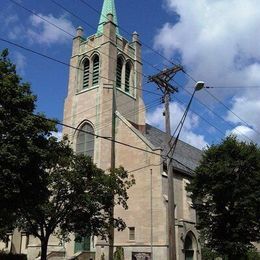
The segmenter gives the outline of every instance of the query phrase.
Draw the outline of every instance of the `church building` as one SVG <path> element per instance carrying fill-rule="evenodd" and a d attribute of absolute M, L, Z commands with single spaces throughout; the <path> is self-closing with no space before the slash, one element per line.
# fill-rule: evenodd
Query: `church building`
<path fill-rule="evenodd" d="M 74 150 L 78 153 L 83 153 L 92 157 L 95 164 L 106 171 L 111 167 L 112 145 L 111 138 L 115 138 L 115 167 L 123 166 L 129 173 L 134 175 L 136 184 L 128 190 L 128 210 L 116 207 L 113 213 L 125 221 L 127 228 L 122 232 L 115 231 L 114 246 L 123 248 L 125 260 L 168 260 L 168 223 L 167 219 L 168 209 L 168 184 L 167 167 L 163 160 L 163 155 L 167 154 L 165 138 L 166 134 L 162 131 L 146 123 L 146 115 L 145 106 L 142 96 L 142 73 L 141 44 L 138 33 L 134 32 L 130 40 L 125 39 L 120 33 L 114 0 L 104 0 L 102 11 L 96 33 L 86 37 L 82 27 L 77 28 L 76 34 L 72 44 L 72 53 L 70 64 L 68 91 L 64 106 L 64 123 L 85 131 L 76 131 L 70 128 L 63 128 L 63 135 L 67 135 L 72 143 Z M 196 226 L 196 215 L 190 198 L 185 188 L 193 176 L 193 171 L 197 166 L 201 156 L 201 151 L 179 140 L 174 156 L 173 166 L 174 172 L 176 252 L 177 260 L 201 260 L 201 253 Z M 72 236 L 71 242 L 61 245 L 59 241 L 54 238 L 50 240 L 48 259 L 78 259 L 95 260 L 108 259 L 108 242 L 94 237 L 83 238 L 81 243 L 75 242 Z M 36 259 L 40 249 L 40 243 L 34 238 L 21 233 L 19 239 L 15 241 L 15 234 L 10 234 L 11 242 L 17 246 L 17 252 L 27 253 L 29 260 Z M 97 138 L 87 133 L 108 137 L 108 139 Z M 130 146 L 122 145 L 123 142 Z"/>
<path fill-rule="evenodd" d="M 165 133 L 151 126 L 146 123 L 145 107 L 142 96 L 142 72 L 141 45 L 138 34 L 134 32 L 130 41 L 121 36 L 118 24 L 114 0 L 104 0 L 103 6 L 96 34 L 85 38 L 81 27 L 78 28 L 73 43 L 68 89 L 68 95 L 65 101 L 64 112 L 64 123 L 99 135 L 111 138 L 115 129 L 115 140 L 122 143 L 126 143 L 142 149 L 139 150 L 116 143 L 115 148 L 115 167 L 122 166 L 134 176 L 137 183 L 129 190 L 128 211 L 116 207 L 114 214 L 121 217 L 126 222 L 127 228 L 122 232 L 115 231 L 115 247 L 123 247 L 125 259 L 151 259 L 151 252 L 156 260 L 167 259 L 168 243 L 167 202 L 167 175 L 161 154 L 165 153 Z M 195 169 L 202 153 L 197 149 L 180 141 L 175 152 L 175 156 L 178 162 L 174 162 L 174 172 L 176 224 L 176 244 L 178 259 L 200 259 L 200 253 L 198 241 L 198 234 L 195 228 L 196 215 L 189 197 L 185 189 L 192 175 L 189 169 Z M 97 166 L 105 170 L 110 169 L 112 141 L 93 137 L 86 133 L 64 128 L 63 134 L 68 135 L 73 144 L 75 151 L 92 156 Z M 103 253 L 108 258 L 108 244 L 104 241 L 95 240 L 85 244 L 93 246 L 97 259 L 101 259 Z M 91 249 L 82 245 L 82 251 Z"/>

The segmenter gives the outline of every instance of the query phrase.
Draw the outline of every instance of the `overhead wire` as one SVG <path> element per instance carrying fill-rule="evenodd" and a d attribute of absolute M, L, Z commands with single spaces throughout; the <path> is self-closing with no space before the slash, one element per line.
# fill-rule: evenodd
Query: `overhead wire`
<path fill-rule="evenodd" d="M 237 114 L 226 105 L 219 99 L 207 90 L 205 91 L 213 98 L 217 101 L 223 106 L 232 114 L 236 117 L 249 128 L 251 129 L 260 136 L 260 132 L 250 125 L 243 119 Z"/>
<path fill-rule="evenodd" d="M 38 14 L 34 11 L 26 7 L 19 3 L 14 0 L 9 0 L 9 1 L 30 13 L 36 16 L 45 22 L 49 24 L 57 29 L 61 30 L 63 32 L 72 37 L 72 39 L 76 36 L 74 35 L 73 35 L 69 32 L 65 30 L 59 26 L 58 26 L 54 23 L 45 18 Z M 100 53 L 116 61 L 117 61 L 117 59 L 99 50 Z M 148 76 L 143 73 L 139 72 L 135 70 L 133 70 L 137 73 L 141 75 L 146 78 L 148 78 Z M 89 42 L 86 42 L 86 43 L 89 47 L 94 49 L 96 47 L 91 45 L 90 46 Z"/>
<path fill-rule="evenodd" d="M 171 60 L 162 55 L 161 53 L 157 51 L 153 48 L 148 45 L 142 41 L 139 42 L 148 49 L 150 50 L 165 60 L 171 64 L 176 65 L 178 64 L 175 63 Z M 90 4 L 84 0 L 78 0 L 80 1 L 85 5 L 87 6 L 95 12 L 100 15 L 100 11 L 98 10 Z M 122 27 L 123 26 L 118 25 L 118 28 L 127 34 L 131 36 L 133 34 L 129 32 Z M 102 16 L 107 20 L 109 19 L 101 13 Z"/>
<path fill-rule="evenodd" d="M 162 157 L 162 158 L 164 157 L 160 154 L 156 152 L 150 151 L 143 148 L 132 145 L 130 145 L 130 144 L 115 140 L 112 140 L 111 137 L 108 137 L 96 134 L 82 129 L 77 127 L 74 127 L 68 124 L 63 123 L 58 120 L 52 119 L 47 118 L 41 115 L 36 114 L 25 111 L 24 112 L 29 114 L 35 117 L 60 125 L 64 127 L 72 129 L 76 131 L 81 132 L 94 136 L 94 137 L 103 139 L 120 145 L 124 146 L 141 151 L 145 152 Z"/>
<path fill-rule="evenodd" d="M 194 99 L 208 110 L 221 120 L 223 121 L 231 127 L 233 128 L 233 125 L 230 123 L 228 121 L 218 114 L 203 102 L 197 98 L 195 96 Z M 187 89 L 177 82 L 178 81 L 173 80 L 176 85 L 177 83 L 177 86 L 181 88 L 190 95 L 192 95 L 192 93 L 189 93 L 191 92 L 187 90 Z M 243 136 L 250 141 L 253 142 L 253 140 L 243 133 L 237 129 L 235 130 L 242 136 Z"/>
<path fill-rule="evenodd" d="M 89 26 L 93 29 L 96 30 L 97 28 L 86 21 L 73 12 L 69 10 L 69 9 L 65 7 L 61 4 L 54 0 L 48 0 L 50 1 L 65 11 L 79 20 L 85 24 Z M 142 58 L 142 60 L 142 61 L 151 67 L 157 70 L 160 70 L 157 67 L 148 61 Z M 102 33 L 103 36 L 108 39 L 111 40 L 111 38 L 104 33 Z M 139 57 L 137 56 L 138 59 L 141 59 L 141 57 Z M 147 77 L 149 76 L 145 75 L 146 78 L 149 78 Z"/>
<path fill-rule="evenodd" d="M 260 132 L 253 128 L 243 119 L 235 113 L 221 101 L 211 93 L 209 91 L 208 93 L 214 98 L 221 104 L 229 111 L 248 127 L 254 131 L 259 135 L 260 135 Z M 149 46 L 142 42 L 141 42 L 144 46 L 148 48 L 170 63 L 174 65 L 178 65 L 164 56 L 160 53 Z M 99 15 L 99 11 L 91 5 L 85 1 L 83 0 L 79 0 L 91 9 L 98 13 Z M 197 82 L 191 75 L 184 70 L 182 71 L 191 79 L 195 82 Z M 118 28 L 119 28 L 123 31 L 129 35 L 132 35 L 129 32 L 120 26 L 118 24 Z M 108 18 L 103 15 L 104 18 L 107 19 L 109 19 Z M 153 67 L 156 69 L 157 69 L 154 65 Z M 240 132 L 240 134 L 244 135 L 244 134 Z M 251 139 L 247 137 L 248 139 L 252 141 Z M 238 130 L 237 130 L 238 132 L 240 131 Z M 53 1 L 55 0 L 50 0 Z M 208 88 L 210 88 L 209 86 Z"/>
<path fill-rule="evenodd" d="M 77 66 L 72 65 L 63 61 L 57 59 L 47 55 L 34 50 L 30 48 L 28 48 L 22 45 L 6 39 L 0 37 L 0 41 L 5 42 L 11 45 L 15 46 L 19 48 L 35 54 L 37 55 L 45 58 L 56 62 L 61 64 L 75 69 L 80 70 L 84 72 L 85 71 L 81 68 Z M 132 86 L 129 87 L 131 88 L 141 90 L 148 93 L 155 94 L 155 93 L 151 91 L 145 90 L 144 89 Z M 114 83 L 116 83 L 116 81 L 103 76 L 99 75 L 99 78 L 105 79 L 110 81 Z M 149 84 L 147 81 L 144 85 Z M 93 72 L 88 72 L 91 74 L 93 74 Z M 121 84 L 124 85 L 126 84 Z"/>
<path fill-rule="evenodd" d="M 62 28 L 51 22 L 43 17 L 39 15 L 33 11 L 25 7 L 17 2 L 13 0 L 8 0 L 15 4 L 19 6 L 29 12 L 35 15 L 46 22 L 58 29 L 71 36 L 72 37 L 74 37 L 75 36 L 66 31 Z M 51 59 L 64 65 L 65 65 L 76 68 L 77 69 L 79 69 L 83 70 L 79 67 L 73 66 L 72 65 L 58 60 L 54 58 L 51 58 Z M 71 12 L 55 1 L 54 0 L 50 0 L 54 3 L 61 7 L 68 12 L 72 14 L 79 19 L 80 19 L 85 22 L 85 21 Z M 49 56 L 42 54 L 41 54 L 38 52 L 27 49 L 29 48 L 24 47 L 22 48 L 28 51 L 31 51 L 36 54 L 40 55 L 46 58 L 50 58 Z M 0 39 L 1 40 L 6 42 L 10 44 L 16 45 L 16 46 L 21 48 L 22 46 L 6 40 L 2 39 Z M 183 72 L 189 76 L 195 83 L 197 81 L 190 75 L 185 71 L 183 69 Z M 248 126 L 251 128 L 247 122 L 245 121 L 243 120 L 244 124 L 246 122 L 247 126 Z M 158 70 L 160 70 L 154 66 L 152 67 Z M 124 30 L 122 30 L 129 34 L 131 34 L 130 33 Z M 146 75 L 142 74 L 144 77 L 148 77 Z M 105 55 L 107 56 L 111 58 L 113 58 L 106 54 Z M 100 78 L 105 78 L 105 77 L 100 76 Z M 80 0 L 83 2 L 86 4 L 85 1 Z M 242 120 L 239 116 L 238 118 L 241 120 Z M 110 80 L 112 80 L 107 78 L 105 79 Z M 143 89 L 143 91 L 148 91 Z M 234 112 L 230 110 L 233 114 Z M 90 6 L 89 4 L 86 5 Z M 233 115 L 237 116 L 236 114 Z M 97 11 L 96 8 L 95 11 Z M 238 132 L 240 131 L 238 130 L 237 130 Z"/>
<path fill-rule="evenodd" d="M 206 93 L 207 93 L 219 103 L 227 110 L 240 120 L 243 123 L 252 130 L 258 135 L 260 136 L 260 132 L 259 131 L 251 127 L 250 124 L 243 119 L 236 113 L 232 110 L 219 99 L 214 95 L 207 90 L 209 88 L 215 88 L 213 87 L 208 87 L 205 89 Z M 196 79 L 184 70 L 182 70 L 184 74 L 186 74 L 193 82 L 197 82 Z M 234 129 L 242 135 L 244 136 L 252 142 L 254 142 L 253 140 L 248 137 L 240 131 L 238 129 Z M 224 121 L 228 123 L 227 120 L 225 120 L 222 118 Z M 233 127 L 230 123 L 229 125 L 231 125 Z M 212 113 L 212 110 L 211 111 Z"/>
<path fill-rule="evenodd" d="M 81 68 L 70 64 L 57 59 L 41 53 L 33 50 L 29 48 L 25 47 L 21 45 L 5 39 L 1 38 L 0 37 L 0 41 L 2 41 L 8 43 L 17 47 L 25 50 L 29 52 L 33 53 L 37 55 L 45 58 L 56 62 L 66 66 L 74 68 L 79 70 L 83 70 Z M 216 116 L 220 119 L 224 121 L 233 127 L 232 125 L 223 118 L 217 114 L 205 104 L 195 97 L 196 100 L 204 106 Z M 187 93 L 191 95 L 192 94 L 178 83 L 179 82 L 174 81 L 178 86 L 184 89 Z M 252 140 L 237 129 L 235 130 L 244 136 L 251 141 L 253 141 Z M 102 77 L 102 78 L 110 80 L 110 79 L 106 78 L 107 77 L 99 76 Z M 115 80 L 111 80 L 113 82 L 115 82 Z M 140 88 L 134 87 L 132 88 L 136 88 L 138 89 Z M 149 83 L 144 83 L 147 84 Z M 143 91 L 145 91 L 144 89 Z"/>
<path fill-rule="evenodd" d="M 30 50 L 27 48 L 9 41 L 2 39 L 0 39 L 0 40 L 4 41 L 8 43 L 24 49 L 28 51 L 30 51 L 43 57 L 51 59 L 54 61 L 58 62 L 64 65 L 70 66 L 72 65 L 58 60 L 54 58 L 52 58 L 46 55 L 38 53 L 38 52 L 31 50 Z M 50 23 L 52 25 L 58 29 L 59 29 L 73 37 L 74 37 L 73 35 L 67 32 L 58 26 L 50 22 L 42 17 L 38 15 L 34 12 L 32 11 L 33 14 L 42 19 L 46 22 Z M 143 43 L 143 45 L 149 48 L 159 55 L 163 58 L 166 58 L 163 56 L 158 52 L 157 52 L 152 48 Z M 18 3 L 12 0 L 9 0 L 12 2 L 19 5 Z M 72 67 L 73 67 L 77 69 L 81 69 L 79 67 L 73 66 Z M 23 7 L 25 10 L 30 11 L 29 9 Z M 168 60 L 170 63 L 175 64 L 171 62 L 173 61 Z M 80 1 L 85 3 L 85 1 L 82 0 Z M 56 1 L 52 0 L 50 1 L 54 2 Z M 147 76 L 143 74 L 143 76 L 147 77 Z M 105 78 L 103 77 L 99 76 L 102 78 Z M 152 92 L 148 91 L 146 92 L 150 92 L 150 93 Z M 61 123 L 55 122 L 59 124 Z M 109 57 L 111 56 L 106 55 Z M 154 65 L 153 68 L 155 68 Z M 69 12 L 68 9 L 67 11 Z M 127 30 L 126 32 L 128 33 Z M 157 67 L 156 69 L 158 70 Z M 112 79 L 107 79 L 110 80 Z M 121 29 L 123 29 L 122 27 Z M 144 89 L 143 91 L 145 91 Z"/>

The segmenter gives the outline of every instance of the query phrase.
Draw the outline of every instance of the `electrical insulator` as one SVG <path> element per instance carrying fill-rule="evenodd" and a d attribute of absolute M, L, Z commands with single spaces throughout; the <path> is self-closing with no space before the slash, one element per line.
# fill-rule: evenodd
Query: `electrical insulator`
<path fill-rule="evenodd" d="M 166 103 L 165 102 L 165 100 L 163 96 L 161 99 L 162 104 Z"/>

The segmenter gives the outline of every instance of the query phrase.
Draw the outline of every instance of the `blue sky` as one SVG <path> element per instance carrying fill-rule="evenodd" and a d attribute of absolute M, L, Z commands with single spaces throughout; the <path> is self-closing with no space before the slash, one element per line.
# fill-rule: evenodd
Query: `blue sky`
<path fill-rule="evenodd" d="M 182 133 L 181 139 L 200 148 L 208 144 L 219 142 L 226 134 L 235 133 L 242 139 L 260 142 L 260 122 L 258 114 L 260 107 L 260 48 L 258 43 L 260 39 L 260 31 L 257 26 L 260 22 L 260 2 L 256 0 L 200 0 L 195 1 L 187 0 L 178 1 L 174 0 L 115 0 L 119 24 L 124 30 L 130 33 L 137 30 L 143 43 L 144 74 L 151 75 L 156 73 L 169 64 L 168 60 L 182 64 L 186 70 L 194 79 L 205 81 L 208 86 L 215 87 L 197 93 Z M 41 1 L 29 0 L 14 0 L 64 30 L 59 30 L 8 0 L 1 0 L 0 21 L 0 38 L 6 39 L 57 59 L 68 63 L 71 53 L 72 38 L 69 34 L 75 35 L 75 28 L 81 24 L 87 36 L 96 32 L 93 28 L 97 28 L 99 16 L 93 9 L 101 10 L 103 0 L 85 0 L 89 6 L 83 4 L 81 0 L 54 0 L 84 20 L 86 24 L 66 12 L 50 0 Z M 67 92 L 68 67 L 43 58 L 0 41 L 0 49 L 8 47 L 10 51 L 12 60 L 17 64 L 18 71 L 24 79 L 32 84 L 33 91 L 38 97 L 37 110 L 43 112 L 48 116 L 62 120 L 64 99 Z M 180 91 L 171 101 L 172 131 L 175 128 L 188 102 L 194 83 L 187 75 L 181 73 L 176 78 Z M 144 99 L 148 107 L 147 114 L 148 122 L 163 129 L 162 106 L 154 106 L 154 101 L 158 96 L 144 92 Z M 160 93 L 152 84 L 145 84 L 144 89 Z M 129 35 L 121 30 L 123 36 L 130 39 Z M 160 52 L 167 60 L 155 53 Z M 148 49 L 146 45 L 152 47 L 155 51 Z M 147 65 L 148 62 L 154 66 Z"/>

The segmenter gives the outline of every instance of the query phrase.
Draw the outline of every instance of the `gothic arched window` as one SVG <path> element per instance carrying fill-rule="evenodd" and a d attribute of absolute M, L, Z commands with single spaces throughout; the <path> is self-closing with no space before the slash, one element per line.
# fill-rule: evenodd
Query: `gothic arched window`
<path fill-rule="evenodd" d="M 88 123 L 86 123 L 79 129 L 83 131 L 79 131 L 78 133 L 76 143 L 76 153 L 81 153 L 85 155 L 89 156 L 93 158 L 94 154 L 94 130 L 92 126 Z"/>
<path fill-rule="evenodd" d="M 93 60 L 93 81 L 92 79 L 93 86 L 95 86 L 99 84 L 99 57 L 98 55 L 94 55 Z"/>
<path fill-rule="evenodd" d="M 89 86 L 89 72 L 90 64 L 88 59 L 86 59 L 83 64 L 83 89 L 86 88 L 90 87 Z"/>
<path fill-rule="evenodd" d="M 117 60 L 117 64 L 116 75 L 116 86 L 117 88 L 121 88 L 122 80 L 122 73 L 123 63 L 122 58 L 119 57 Z"/>
<path fill-rule="evenodd" d="M 129 62 L 127 62 L 125 68 L 125 92 L 128 92 L 128 94 L 130 90 L 130 86 L 131 70 L 131 63 Z"/>

